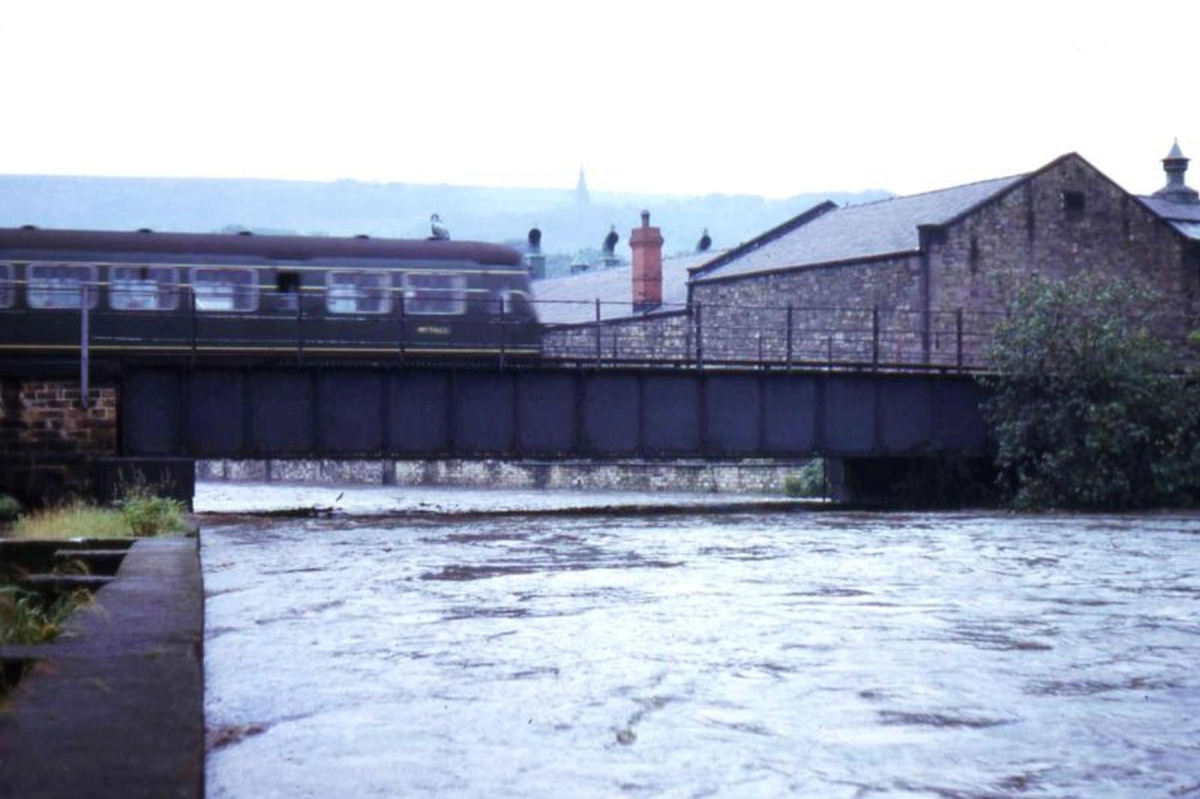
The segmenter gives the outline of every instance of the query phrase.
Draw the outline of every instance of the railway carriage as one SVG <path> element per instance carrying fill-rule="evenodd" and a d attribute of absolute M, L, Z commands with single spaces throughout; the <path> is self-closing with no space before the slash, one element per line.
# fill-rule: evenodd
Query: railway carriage
<path fill-rule="evenodd" d="M 343 357 L 407 354 L 424 357 L 538 354 L 540 342 L 526 274 L 517 251 L 493 244 L 454 241 L 219 234 L 45 230 L 27 227 L 0 230 L 0 354 L 67 352 L 80 348 L 82 308 L 88 307 L 89 347 L 97 352 L 136 353 L 168 352 L 289 354 L 306 353 Z"/>

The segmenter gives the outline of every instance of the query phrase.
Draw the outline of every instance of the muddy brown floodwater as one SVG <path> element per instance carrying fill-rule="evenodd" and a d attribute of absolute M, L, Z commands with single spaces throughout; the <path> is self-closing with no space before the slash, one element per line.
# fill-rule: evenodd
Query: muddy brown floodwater
<path fill-rule="evenodd" d="M 791 512 L 625 518 L 587 517 L 250 519 L 225 516 L 206 519 L 202 540 L 207 595 L 206 667 L 209 797 L 643 797 L 1192 797 L 1200 789 L 1200 516 L 1026 517 L 960 514 L 889 515 Z"/>

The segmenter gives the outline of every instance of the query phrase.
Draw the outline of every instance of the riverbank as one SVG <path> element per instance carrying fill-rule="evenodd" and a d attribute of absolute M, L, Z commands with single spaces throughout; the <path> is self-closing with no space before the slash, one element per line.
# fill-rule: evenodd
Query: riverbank
<path fill-rule="evenodd" d="M 316 485 L 309 483 L 249 483 L 200 480 L 196 485 L 194 508 L 198 514 L 289 516 L 434 516 L 457 517 L 480 515 L 634 515 L 684 513 L 759 512 L 826 508 L 832 506 L 823 500 L 789 499 L 776 494 L 720 494 L 675 492 L 534 490 L 525 489 L 342 485 Z"/>

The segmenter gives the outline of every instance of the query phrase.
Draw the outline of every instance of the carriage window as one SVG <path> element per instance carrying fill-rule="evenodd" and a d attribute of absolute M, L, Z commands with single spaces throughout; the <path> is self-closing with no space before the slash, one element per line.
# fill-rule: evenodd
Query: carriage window
<path fill-rule="evenodd" d="M 89 299 L 88 308 L 96 307 L 98 292 L 95 287 L 96 269 L 92 266 L 56 264 L 30 264 L 27 268 L 27 302 L 32 309 L 63 309 L 80 308 L 86 288 Z"/>
<path fill-rule="evenodd" d="M 179 304 L 176 269 L 168 267 L 131 266 L 110 266 L 109 307 L 115 310 L 175 310 Z"/>
<path fill-rule="evenodd" d="M 14 268 L 12 264 L 8 263 L 0 263 L 0 308 L 7 308 L 13 305 L 15 297 Z"/>
<path fill-rule="evenodd" d="M 381 314 L 390 312 L 392 303 L 389 288 L 389 274 L 384 272 L 340 271 L 329 271 L 326 277 L 327 282 L 326 305 L 328 312 L 334 314 Z"/>
<path fill-rule="evenodd" d="M 462 315 L 466 309 L 466 279 L 464 275 L 451 273 L 419 272 L 408 272 L 403 275 L 404 299 L 404 309 L 407 314 L 426 315 Z"/>
<path fill-rule="evenodd" d="M 191 281 L 196 310 L 217 312 L 224 311 L 245 312 L 257 310 L 258 302 L 258 287 L 254 270 L 242 268 L 193 268 L 191 272 Z"/>

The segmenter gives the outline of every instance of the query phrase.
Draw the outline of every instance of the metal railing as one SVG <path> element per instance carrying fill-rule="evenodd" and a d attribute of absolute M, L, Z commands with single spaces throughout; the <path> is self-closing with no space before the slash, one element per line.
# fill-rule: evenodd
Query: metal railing
<path fill-rule="evenodd" d="M 470 291 L 456 306 L 461 314 L 414 313 L 418 306 L 401 290 L 364 293 L 362 304 L 343 290 L 332 296 L 323 288 L 283 291 L 256 288 L 247 309 L 219 308 L 186 285 L 163 286 L 166 299 L 153 299 L 166 308 L 114 309 L 105 284 L 40 289 L 46 309 L 28 308 L 24 283 L 0 281 L 0 344 L 53 345 L 192 353 L 256 350 L 291 357 L 364 354 L 389 358 L 450 355 L 496 356 L 503 362 L 514 354 L 570 365 L 659 365 L 683 368 L 747 367 L 770 369 L 813 369 L 978 371 L 988 367 L 987 347 L 1007 313 L 873 306 L 738 305 L 717 303 L 663 304 L 647 310 L 625 302 L 517 298 Z M 1159 316 L 1155 322 L 1165 336 L 1182 339 L 1195 323 L 1194 318 Z M 92 306 L 83 314 L 85 290 Z"/>

